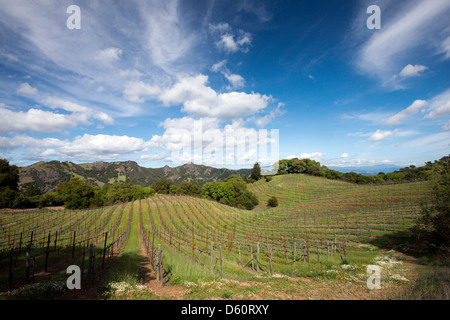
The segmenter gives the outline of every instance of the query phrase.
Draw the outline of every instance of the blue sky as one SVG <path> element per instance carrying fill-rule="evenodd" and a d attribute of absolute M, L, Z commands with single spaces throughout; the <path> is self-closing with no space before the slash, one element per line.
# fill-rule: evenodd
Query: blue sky
<path fill-rule="evenodd" d="M 363 166 L 383 164 L 410 165 L 438 159 L 450 153 L 450 2 L 441 0 L 381 1 L 262 1 L 256 0 L 234 1 L 163 0 L 135 1 L 78 0 L 62 1 L 0 0 L 0 156 L 19 166 L 25 166 L 43 160 L 82 162 L 133 160 L 146 167 L 175 166 L 189 161 L 220 167 L 249 167 L 255 159 L 269 163 L 275 155 L 280 158 L 294 157 L 315 159 L 328 166 Z M 366 22 L 373 14 L 366 9 L 372 4 L 380 7 L 381 29 L 369 29 Z M 80 29 L 68 29 L 75 10 L 66 11 L 72 4 L 79 7 Z M 265 155 L 259 152 L 269 145 L 272 151 Z M 251 142 L 254 136 L 259 137 L 256 144 Z"/>

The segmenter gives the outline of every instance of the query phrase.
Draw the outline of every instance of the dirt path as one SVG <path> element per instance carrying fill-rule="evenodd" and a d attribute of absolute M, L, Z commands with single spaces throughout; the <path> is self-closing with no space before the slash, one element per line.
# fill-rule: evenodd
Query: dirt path
<path fill-rule="evenodd" d="M 146 249 L 141 240 L 140 242 L 140 253 L 142 257 L 141 268 L 144 284 L 148 291 L 157 296 L 163 298 L 181 300 L 185 294 L 185 290 L 183 287 L 179 286 L 162 285 L 161 282 L 156 279 L 155 273 L 151 265 L 150 259 L 146 252 Z"/>

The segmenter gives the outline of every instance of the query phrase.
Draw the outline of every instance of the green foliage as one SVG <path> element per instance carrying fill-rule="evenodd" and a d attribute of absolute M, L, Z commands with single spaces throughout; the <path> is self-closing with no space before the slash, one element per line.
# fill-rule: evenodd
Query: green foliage
<path fill-rule="evenodd" d="M 68 209 L 77 209 L 86 208 L 90 206 L 90 200 L 94 195 L 94 188 L 89 183 L 85 182 L 79 178 L 73 176 L 69 181 L 63 182 L 58 185 L 56 189 L 57 194 L 61 197 L 64 202 L 65 207 Z"/>
<path fill-rule="evenodd" d="M 133 185 L 129 183 L 121 182 L 113 184 L 95 188 L 94 192 L 94 196 L 91 200 L 91 207 L 114 204 L 120 202 L 128 202 L 132 200 L 141 199 L 152 195 L 156 192 L 150 187 L 144 187 L 137 185 Z"/>
<path fill-rule="evenodd" d="M 225 181 L 217 182 L 210 182 L 205 184 L 202 188 L 202 196 L 206 198 L 212 199 L 221 203 L 224 204 L 240 208 L 244 208 L 250 210 L 254 208 L 254 206 L 258 204 L 258 200 L 254 194 L 248 190 L 245 180 L 237 176 L 233 175 L 228 177 Z"/>
<path fill-rule="evenodd" d="M 41 195 L 41 191 L 38 185 L 33 181 L 34 182 L 31 182 L 24 184 L 21 190 L 22 194 L 27 197 L 31 197 Z"/>
<path fill-rule="evenodd" d="M 258 162 L 256 163 L 255 163 L 252 169 L 251 174 L 250 176 L 253 181 L 259 181 L 257 180 L 261 179 L 261 168 Z"/>
<path fill-rule="evenodd" d="M 177 194 L 179 189 L 176 185 L 172 184 L 171 184 L 169 188 L 169 194 L 173 194 L 171 195 Z"/>
<path fill-rule="evenodd" d="M 14 202 L 16 198 L 19 194 L 18 186 L 19 178 L 19 172 L 18 167 L 14 165 L 10 165 L 6 159 L 0 159 L 0 208 L 9 207 L 14 207 Z"/>
<path fill-rule="evenodd" d="M 153 190 L 157 193 L 162 194 L 169 194 L 170 190 L 170 186 L 174 183 L 172 181 L 165 179 L 161 180 L 159 180 L 152 185 Z"/>
<path fill-rule="evenodd" d="M 178 191 L 179 194 L 189 195 L 198 196 L 201 194 L 201 189 L 198 183 L 196 182 L 189 182 L 185 181 L 180 184 Z"/>
<path fill-rule="evenodd" d="M 294 159 L 283 159 L 278 162 L 278 175 L 297 173 L 302 173 L 337 180 L 342 180 L 353 183 L 362 184 L 378 184 L 386 182 L 400 182 L 405 181 L 428 180 L 432 178 L 433 173 L 433 168 L 441 165 L 441 163 L 448 161 L 449 157 L 444 157 L 438 161 L 433 162 L 427 162 L 423 167 L 416 167 L 412 165 L 408 167 L 402 168 L 397 171 L 385 174 L 386 173 L 381 172 L 376 175 L 368 176 L 352 172 L 344 173 L 330 169 L 314 160 L 293 158 Z"/>
<path fill-rule="evenodd" d="M 268 182 L 272 181 L 273 177 L 268 175 L 266 176 L 265 177 L 265 181 Z"/>
<path fill-rule="evenodd" d="M 422 206 L 422 216 L 420 222 L 424 225 L 420 227 L 421 231 L 425 238 L 428 245 L 435 250 L 450 254 L 450 157 L 446 157 L 433 167 L 433 199 L 430 204 Z"/>
<path fill-rule="evenodd" d="M 271 196 L 273 197 L 269 198 L 267 205 L 271 207 L 277 207 L 278 205 L 278 200 L 275 196 Z"/>

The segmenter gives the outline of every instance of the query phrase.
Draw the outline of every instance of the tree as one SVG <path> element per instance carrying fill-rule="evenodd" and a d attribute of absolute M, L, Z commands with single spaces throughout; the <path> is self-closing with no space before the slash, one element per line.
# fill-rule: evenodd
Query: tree
<path fill-rule="evenodd" d="M 442 162 L 433 168 L 434 177 L 433 180 L 433 201 L 427 206 L 424 205 L 422 209 L 422 216 L 419 222 L 423 223 L 422 232 L 425 236 L 427 244 L 433 249 L 448 254 L 450 253 L 450 162 Z"/>
<path fill-rule="evenodd" d="M 197 182 L 193 182 L 183 181 L 180 185 L 178 192 L 179 194 L 192 195 L 197 196 L 201 194 L 201 189 L 198 183 Z"/>
<path fill-rule="evenodd" d="M 9 207 L 13 207 L 15 198 L 19 195 L 18 185 L 19 181 L 19 170 L 17 166 L 9 164 L 8 160 L 4 159 L 0 159 L 0 208 Z"/>
<path fill-rule="evenodd" d="M 258 162 L 256 163 L 255 163 L 252 169 L 251 174 L 251 178 L 252 180 L 257 181 L 260 179 L 261 179 L 261 168 Z"/>
<path fill-rule="evenodd" d="M 271 207 L 277 207 L 278 205 L 278 201 L 276 197 L 275 196 L 271 196 L 273 197 L 269 198 L 267 205 Z"/>
<path fill-rule="evenodd" d="M 68 209 L 75 209 L 88 208 L 90 205 L 90 201 L 94 194 L 94 188 L 88 183 L 84 181 L 77 177 L 73 177 L 68 181 L 66 181 L 59 184 L 56 189 L 57 194 L 61 197 L 64 202 L 65 207 Z"/>
<path fill-rule="evenodd" d="M 38 185 L 33 181 L 34 182 L 30 182 L 23 185 L 22 190 L 21 190 L 24 196 L 29 197 L 38 196 L 42 194 L 40 189 Z"/>
<path fill-rule="evenodd" d="M 172 181 L 165 179 L 155 182 L 152 186 L 153 190 L 157 193 L 162 194 L 169 194 L 170 188 L 170 187 L 173 183 Z"/>

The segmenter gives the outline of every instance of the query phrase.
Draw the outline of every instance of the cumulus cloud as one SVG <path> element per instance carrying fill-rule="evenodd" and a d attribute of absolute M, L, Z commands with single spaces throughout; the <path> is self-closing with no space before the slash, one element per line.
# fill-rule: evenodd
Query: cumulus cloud
<path fill-rule="evenodd" d="M 428 103 L 424 100 L 415 100 L 409 107 L 390 117 L 386 120 L 385 124 L 388 125 L 395 125 L 399 124 L 406 118 L 415 114 L 422 111 L 423 112 Z"/>
<path fill-rule="evenodd" d="M 38 91 L 37 88 L 35 88 L 31 86 L 27 83 L 21 83 L 16 92 L 17 94 L 22 95 L 33 95 L 37 94 Z"/>
<path fill-rule="evenodd" d="M 428 69 L 426 66 L 420 65 L 413 65 L 409 64 L 403 68 L 399 75 L 402 77 L 411 77 L 418 76 L 420 72 L 422 72 Z"/>
<path fill-rule="evenodd" d="M 230 89 L 236 89 L 244 87 L 245 83 L 245 79 L 241 76 L 237 74 L 234 74 L 224 73 L 224 75 L 230 83 L 231 85 Z"/>
<path fill-rule="evenodd" d="M 343 153 L 340 157 L 339 155 L 339 158 L 348 158 L 351 156 L 347 153 Z"/>
<path fill-rule="evenodd" d="M 220 122 L 214 118 L 204 118 L 196 119 L 190 117 L 167 119 L 160 125 L 166 130 L 162 136 L 154 135 L 147 145 L 153 150 L 160 148 L 169 153 L 148 154 L 143 157 L 147 159 L 152 159 L 158 155 L 159 160 L 165 154 L 167 155 L 163 160 L 174 163 L 182 163 L 191 162 L 211 165 L 240 164 L 253 164 L 257 161 L 265 165 L 269 165 L 278 160 L 278 142 L 277 137 L 272 135 L 272 131 L 263 130 L 258 131 L 252 128 L 248 128 L 244 127 L 242 122 L 236 121 L 223 127 L 220 126 Z M 268 147 L 271 144 L 271 151 L 269 156 Z"/>
<path fill-rule="evenodd" d="M 166 106 L 182 105 L 181 111 L 196 117 L 210 117 L 217 118 L 224 121 L 250 116 L 267 107 L 272 98 L 268 96 L 257 93 L 234 92 L 218 93 L 207 85 L 208 80 L 208 76 L 200 74 L 196 76 L 179 78 L 177 82 L 172 87 L 162 88 L 142 83 L 135 83 L 125 88 L 124 95 L 131 101 L 145 102 L 144 95 L 152 96 L 158 99 Z"/>
<path fill-rule="evenodd" d="M 383 141 L 387 139 L 387 138 L 396 134 L 399 132 L 399 129 L 396 129 L 392 131 L 386 130 L 387 131 L 378 130 L 371 135 L 368 140 L 377 142 L 378 141 Z"/>
<path fill-rule="evenodd" d="M 13 149 L 21 147 L 31 147 L 35 148 L 52 147 L 62 146 L 64 143 L 64 141 L 58 139 L 52 138 L 37 139 L 29 136 L 23 135 L 17 135 L 12 137 L 0 137 L 0 148 L 9 149 Z"/>
<path fill-rule="evenodd" d="M 147 146 L 146 141 L 140 138 L 126 136 L 108 135 L 99 134 L 95 135 L 83 134 L 85 135 L 75 137 L 73 141 L 65 143 L 62 147 L 56 149 L 56 153 L 65 158 L 74 158 L 78 160 L 95 160 L 100 158 L 102 159 L 113 160 L 123 155 L 126 155 L 135 152 L 144 150 Z"/>
<path fill-rule="evenodd" d="M 63 129 L 75 127 L 77 123 L 71 115 L 59 114 L 32 108 L 26 111 L 14 111 L 10 110 L 3 105 L 0 105 L 0 116 L 2 120 L 2 126 L 0 126 L 0 133 L 6 133 L 19 131 L 22 132 L 49 132 L 62 131 Z"/>
<path fill-rule="evenodd" d="M 216 46 L 220 49 L 230 53 L 234 53 L 238 51 L 247 52 L 248 50 L 248 46 L 251 45 L 252 39 L 251 34 L 242 30 L 238 30 L 238 32 L 234 33 L 231 27 L 228 23 L 220 23 L 218 24 L 210 24 L 209 29 L 213 36 L 217 38 L 216 42 Z"/>

